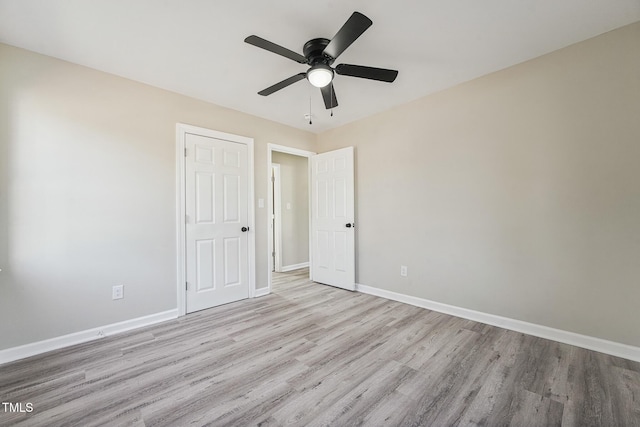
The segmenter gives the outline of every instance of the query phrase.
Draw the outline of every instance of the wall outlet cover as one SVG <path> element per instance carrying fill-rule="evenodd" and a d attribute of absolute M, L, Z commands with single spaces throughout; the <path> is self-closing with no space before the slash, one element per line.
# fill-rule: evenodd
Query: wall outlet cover
<path fill-rule="evenodd" d="M 112 298 L 113 300 L 117 299 L 121 299 L 124 297 L 123 290 L 123 285 L 117 285 L 112 287 Z"/>

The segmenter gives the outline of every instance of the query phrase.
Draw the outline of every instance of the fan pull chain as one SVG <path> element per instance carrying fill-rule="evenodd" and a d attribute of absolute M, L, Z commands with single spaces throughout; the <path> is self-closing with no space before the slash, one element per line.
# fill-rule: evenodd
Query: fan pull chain
<path fill-rule="evenodd" d="M 312 116 L 311 103 L 311 99 L 312 99 L 310 95 L 309 110 L 309 125 L 312 125 Z"/>

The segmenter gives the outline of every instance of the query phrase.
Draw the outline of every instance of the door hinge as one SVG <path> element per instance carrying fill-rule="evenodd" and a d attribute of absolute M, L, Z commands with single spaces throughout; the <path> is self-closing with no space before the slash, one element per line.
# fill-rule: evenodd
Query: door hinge
<path fill-rule="evenodd" d="M 275 252 L 276 251 L 272 252 L 272 257 L 275 257 Z"/>
<path fill-rule="evenodd" d="M 271 179 L 272 183 L 276 182 L 275 181 L 275 176 L 272 176 Z"/>
<path fill-rule="evenodd" d="M 188 282 L 185 282 L 185 290 L 188 290 Z"/>
<path fill-rule="evenodd" d="M 187 148 L 184 148 L 184 157 L 187 157 Z"/>

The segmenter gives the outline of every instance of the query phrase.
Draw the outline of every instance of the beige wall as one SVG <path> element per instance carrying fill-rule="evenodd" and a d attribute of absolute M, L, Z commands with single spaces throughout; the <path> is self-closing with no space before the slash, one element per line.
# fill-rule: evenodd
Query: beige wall
<path fill-rule="evenodd" d="M 640 345 L 639 310 L 640 292 L 640 22 L 612 32 L 326 133 L 319 136 L 318 152 L 352 145 L 356 147 L 358 262 L 357 282 L 427 299 L 633 345 Z M 408 278 L 399 277 L 400 264 L 408 265 Z"/>
<path fill-rule="evenodd" d="M 309 262 L 309 196 L 308 192 L 309 182 L 307 158 L 273 151 L 272 156 L 272 162 L 280 164 L 281 184 L 281 219 L 282 225 L 281 229 L 282 235 L 281 262 L 283 267 Z M 289 203 L 290 209 L 286 208 Z"/>
<path fill-rule="evenodd" d="M 268 188 L 266 165 L 267 142 L 309 150 L 314 149 L 315 135 L 265 120 L 76 65 L 0 44 L 0 270 L 0 349 L 19 345 L 176 308 L 175 153 L 176 122 L 180 122 L 255 138 L 255 197 L 266 199 Z M 266 212 L 256 208 L 257 287 L 267 286 L 267 255 Z M 111 286 L 125 284 L 125 299 L 111 301 Z"/>
<path fill-rule="evenodd" d="M 0 335 L 2 349 L 175 308 L 175 123 L 180 122 L 255 138 L 255 197 L 267 199 L 266 143 L 274 143 L 318 152 L 352 145 L 356 147 L 357 278 L 360 283 L 437 301 L 624 343 L 640 346 L 637 307 L 640 297 L 640 166 L 640 27 L 638 23 L 318 136 L 111 75 L 0 44 Z M 267 286 L 267 214 L 256 208 L 257 287 Z M 111 301 L 111 285 L 125 284 L 125 300 Z M 398 276 L 401 263 L 410 267 L 407 279 Z"/>

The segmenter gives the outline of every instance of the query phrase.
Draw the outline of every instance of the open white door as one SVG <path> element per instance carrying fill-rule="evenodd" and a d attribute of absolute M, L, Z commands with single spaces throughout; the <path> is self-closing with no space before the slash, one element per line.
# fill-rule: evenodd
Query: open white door
<path fill-rule="evenodd" d="M 342 149 L 311 156 L 311 188 L 312 270 L 312 280 L 318 282 L 350 290 L 355 290 L 355 241 L 354 218 L 354 151 L 352 146 Z"/>

